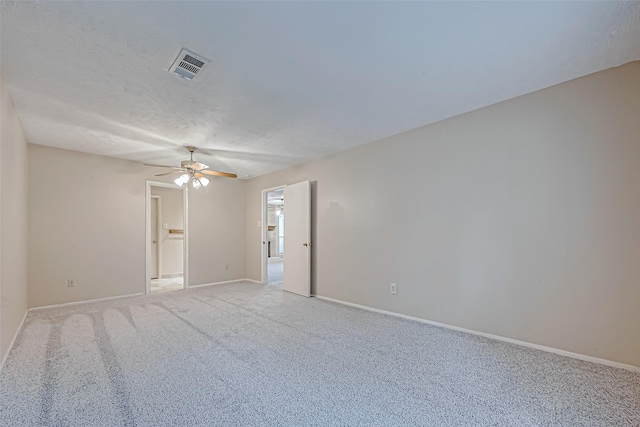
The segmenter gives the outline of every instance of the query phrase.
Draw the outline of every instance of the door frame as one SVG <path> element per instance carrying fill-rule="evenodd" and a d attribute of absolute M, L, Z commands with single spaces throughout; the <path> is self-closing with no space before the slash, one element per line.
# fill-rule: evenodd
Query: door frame
<path fill-rule="evenodd" d="M 181 188 L 172 183 L 147 180 L 145 192 L 145 249 L 146 254 L 145 261 L 145 294 L 149 294 L 150 290 L 151 260 L 151 197 L 151 186 L 170 188 L 180 190 L 183 192 L 183 281 L 183 289 L 189 288 L 188 273 L 188 219 L 188 186 Z"/>
<path fill-rule="evenodd" d="M 158 239 L 157 251 L 156 258 L 157 264 L 156 262 L 157 271 L 156 271 L 158 278 L 161 278 L 162 266 L 162 244 L 159 240 L 162 233 L 162 216 L 161 211 L 162 207 L 161 196 L 155 195 L 151 195 L 151 199 L 155 200 L 157 212 L 156 213 L 157 224 L 156 225 L 156 231 Z M 150 274 L 150 279 L 154 272 L 150 270 Z M 151 241 L 151 234 L 148 240 Z M 150 200 L 151 204 L 153 202 Z M 150 231 L 151 233 L 151 226 Z"/>
<path fill-rule="evenodd" d="M 279 186 L 263 189 L 261 195 L 261 271 L 261 283 L 268 283 L 268 252 L 267 248 L 268 232 L 268 214 L 267 210 L 268 206 L 268 193 L 277 190 L 283 189 L 288 185 L 284 184 Z"/>

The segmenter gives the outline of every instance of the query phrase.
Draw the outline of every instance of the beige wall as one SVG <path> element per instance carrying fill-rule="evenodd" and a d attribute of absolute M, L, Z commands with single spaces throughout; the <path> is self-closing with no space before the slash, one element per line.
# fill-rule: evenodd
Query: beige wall
<path fill-rule="evenodd" d="M 134 162 L 29 144 L 29 178 L 30 182 L 29 203 L 29 305 L 33 307 L 145 292 L 145 180 L 154 174 L 142 165 Z M 69 279 L 74 280 L 75 287 L 66 286 Z"/>
<path fill-rule="evenodd" d="M 10 344 L 27 310 L 27 185 L 27 143 L 20 123 L 2 77 L 0 75 L 0 96 L 1 100 L 0 113 L 0 268 L 0 361 L 2 361 L 8 352 Z"/>
<path fill-rule="evenodd" d="M 189 285 L 204 284 L 246 278 L 245 237 L 245 182 L 240 180 L 214 177 L 208 186 L 189 192 Z"/>
<path fill-rule="evenodd" d="M 323 296 L 640 367 L 640 175 L 640 62 L 634 62 L 363 146 L 317 161 L 251 180 L 247 185 L 247 275 L 260 280 L 260 190 L 307 179 L 312 181 L 313 292 Z M 398 282 L 398 295 L 389 295 L 389 282 Z"/>
<path fill-rule="evenodd" d="M 162 252 L 162 262 L 161 275 L 174 274 L 179 274 L 183 273 L 183 256 L 184 234 L 173 234 L 169 233 L 169 229 L 183 229 L 184 225 L 183 194 L 183 190 L 176 188 L 171 188 L 152 186 L 152 194 L 160 196 L 161 200 L 161 222 L 168 225 L 167 229 L 162 228 L 159 238 Z"/>
<path fill-rule="evenodd" d="M 29 144 L 29 307 L 39 306 L 145 292 L 145 180 L 159 181 L 154 175 L 158 171 L 135 162 Z M 221 180 L 213 180 L 206 191 L 192 191 L 189 221 L 191 228 L 191 257 L 190 262 L 191 284 L 205 283 L 244 277 L 244 194 L 242 185 Z M 221 247 L 234 255 L 227 262 L 233 265 L 233 270 L 218 271 L 212 264 L 213 255 L 219 252 Z M 218 214 L 217 209 L 227 205 L 242 212 L 230 221 L 226 221 L 231 214 Z M 75 280 L 75 288 L 67 287 L 68 278 Z M 237 240 L 229 239 L 229 235 L 237 235 Z"/>

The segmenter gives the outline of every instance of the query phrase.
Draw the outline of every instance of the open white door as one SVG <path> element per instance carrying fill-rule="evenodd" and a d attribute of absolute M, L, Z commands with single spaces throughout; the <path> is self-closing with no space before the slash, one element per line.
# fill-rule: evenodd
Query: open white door
<path fill-rule="evenodd" d="M 311 291 L 310 274 L 311 232 L 311 213 L 310 182 L 304 181 L 296 184 L 286 186 L 284 190 L 284 198 L 286 205 L 286 215 L 284 221 L 285 232 L 284 237 L 284 266 L 283 289 L 310 298 Z"/>
<path fill-rule="evenodd" d="M 152 196 L 151 201 L 151 244 L 151 279 L 156 279 L 160 278 L 159 263 L 159 246 L 158 239 L 159 241 L 158 226 L 158 216 L 159 212 L 158 205 L 159 198 Z"/>

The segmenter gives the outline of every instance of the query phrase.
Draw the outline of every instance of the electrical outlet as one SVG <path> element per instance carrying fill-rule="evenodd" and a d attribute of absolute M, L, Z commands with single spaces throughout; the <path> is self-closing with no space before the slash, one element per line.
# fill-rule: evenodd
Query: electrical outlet
<path fill-rule="evenodd" d="M 74 280 L 70 279 L 68 281 L 68 287 L 75 287 Z"/>
<path fill-rule="evenodd" d="M 395 295 L 396 293 L 397 295 L 397 284 L 395 283 L 391 283 L 390 286 L 390 293 Z"/>

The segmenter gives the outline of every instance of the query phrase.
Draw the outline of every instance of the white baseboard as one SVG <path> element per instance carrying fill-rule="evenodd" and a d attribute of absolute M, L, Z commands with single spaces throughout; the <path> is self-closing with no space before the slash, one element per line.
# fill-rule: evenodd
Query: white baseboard
<path fill-rule="evenodd" d="M 1 362 L 0 363 L 0 372 L 1 372 L 8 357 L 13 347 L 18 336 L 21 331 L 27 316 L 29 312 L 29 309 L 27 309 L 18 327 L 15 332 L 13 337 L 8 347 L 7 351 L 3 357 Z"/>
<path fill-rule="evenodd" d="M 361 309 L 382 314 L 414 321 L 453 330 L 471 334 L 509 343 L 560 355 L 580 360 L 622 369 L 638 373 L 640 373 L 640 367 L 626 364 L 572 352 L 518 340 L 491 334 L 459 327 L 415 317 L 348 302 L 318 295 L 312 295 L 316 298 Z"/>
<path fill-rule="evenodd" d="M 232 283 L 242 282 L 249 281 L 247 282 L 260 283 L 261 285 L 261 282 L 256 281 L 252 279 L 244 278 L 240 279 L 236 279 L 225 281 L 215 282 L 202 284 L 194 285 L 190 285 L 187 289 L 194 288 L 205 287 L 209 286 L 213 286 Z"/>
<path fill-rule="evenodd" d="M 53 308 L 56 308 L 68 306 L 82 304 L 99 302 L 117 299 L 133 297 L 144 295 L 146 293 L 136 293 L 132 294 L 117 296 L 107 297 L 95 299 L 86 300 L 57 304 L 42 306 L 35 307 L 29 308 L 29 311 L 35 311 Z"/>

